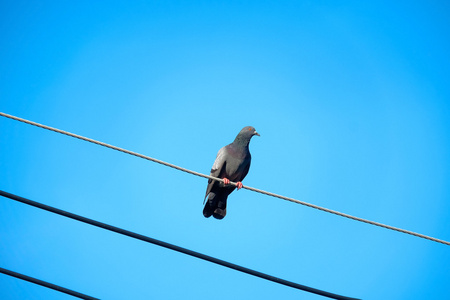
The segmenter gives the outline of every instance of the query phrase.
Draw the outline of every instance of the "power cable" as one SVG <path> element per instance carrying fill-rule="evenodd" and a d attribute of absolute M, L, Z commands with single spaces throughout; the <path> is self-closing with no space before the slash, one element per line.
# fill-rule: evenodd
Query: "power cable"
<path fill-rule="evenodd" d="M 223 179 L 214 177 L 197 172 L 172 164 L 147 156 L 95 140 L 45 125 L 14 116 L 1 112 L 0 111 L 0 116 L 8 118 L 55 132 L 79 139 L 105 147 L 128 154 L 154 162 L 194 175 L 218 181 L 223 183 Z M 450 242 L 400 228 L 361 218 L 326 208 L 288 197 L 247 186 L 243 186 L 242 188 L 259 193 L 285 200 L 299 204 L 326 212 L 357 221 L 373 225 L 418 237 L 447 245 L 450 245 Z M 234 181 L 229 184 L 238 185 Z"/>
<path fill-rule="evenodd" d="M 50 206 L 37 202 L 0 190 L 0 195 L 7 198 L 32 206 L 69 218 L 88 224 L 139 240 L 150 243 L 172 250 L 214 263 L 235 270 L 264 279 L 280 284 L 308 292 L 334 299 L 345 300 L 356 300 L 358 299 L 339 295 L 310 287 L 289 281 L 260 272 L 244 267 L 222 260 L 197 252 L 178 246 L 136 233 L 117 227 L 91 219 L 72 213 Z"/>
<path fill-rule="evenodd" d="M 58 291 L 78 298 L 89 300 L 99 300 L 99 299 L 68 289 L 48 282 L 32 277 L 19 273 L 6 269 L 0 267 L 0 273 L 1 273 L 14 277 L 39 285 Z"/>

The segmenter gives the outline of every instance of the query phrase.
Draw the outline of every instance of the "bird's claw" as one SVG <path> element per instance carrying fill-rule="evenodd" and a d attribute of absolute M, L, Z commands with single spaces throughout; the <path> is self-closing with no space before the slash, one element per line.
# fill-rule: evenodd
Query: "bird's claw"
<path fill-rule="evenodd" d="M 227 178 L 223 178 L 223 183 L 224 185 L 228 185 L 230 184 L 230 180 Z M 243 186 L 243 185 L 240 181 L 236 183 L 236 186 L 238 190 L 242 188 Z"/>

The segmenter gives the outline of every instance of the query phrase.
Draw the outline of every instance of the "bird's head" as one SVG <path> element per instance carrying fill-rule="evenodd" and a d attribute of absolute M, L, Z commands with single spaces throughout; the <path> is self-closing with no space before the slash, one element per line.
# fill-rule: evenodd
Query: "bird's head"
<path fill-rule="evenodd" d="M 237 144 L 245 146 L 248 146 L 249 143 L 251 138 L 255 135 L 260 136 L 260 134 L 256 131 L 254 127 L 250 126 L 247 126 L 243 128 L 236 137 L 234 143 Z"/>
<path fill-rule="evenodd" d="M 249 139 L 255 135 L 260 136 L 260 135 L 253 126 L 247 126 L 243 128 L 238 135 L 239 136 L 246 137 L 244 138 L 249 138 Z"/>

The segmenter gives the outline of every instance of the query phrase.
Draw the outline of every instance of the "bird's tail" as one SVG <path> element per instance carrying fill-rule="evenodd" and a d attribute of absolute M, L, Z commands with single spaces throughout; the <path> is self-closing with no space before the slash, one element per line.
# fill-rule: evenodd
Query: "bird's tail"
<path fill-rule="evenodd" d="M 204 217 L 208 218 L 212 216 L 213 213 L 215 208 L 212 205 L 211 206 L 209 201 L 207 201 L 204 207 L 203 212 Z"/>
<path fill-rule="evenodd" d="M 214 193 L 210 193 L 207 201 L 204 207 L 203 211 L 203 215 L 207 218 L 211 217 L 212 216 L 217 219 L 222 219 L 225 217 L 226 213 L 226 204 L 227 196 L 223 197 Z"/>

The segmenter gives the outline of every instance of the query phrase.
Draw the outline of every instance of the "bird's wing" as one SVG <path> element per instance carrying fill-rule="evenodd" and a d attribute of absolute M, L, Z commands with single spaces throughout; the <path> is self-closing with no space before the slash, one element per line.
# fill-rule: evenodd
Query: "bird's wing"
<path fill-rule="evenodd" d="M 222 171 L 226 164 L 227 151 L 225 146 L 220 149 L 217 155 L 214 163 L 211 170 L 210 175 L 211 176 L 215 177 L 219 177 Z M 206 192 L 205 199 L 211 191 L 211 190 L 213 186 L 216 181 L 209 178 L 208 183 L 207 190 Z"/>
<path fill-rule="evenodd" d="M 218 177 L 220 175 L 221 171 L 224 166 L 226 162 L 227 154 L 226 146 L 220 149 L 217 155 L 214 163 L 211 169 L 210 176 Z"/>

